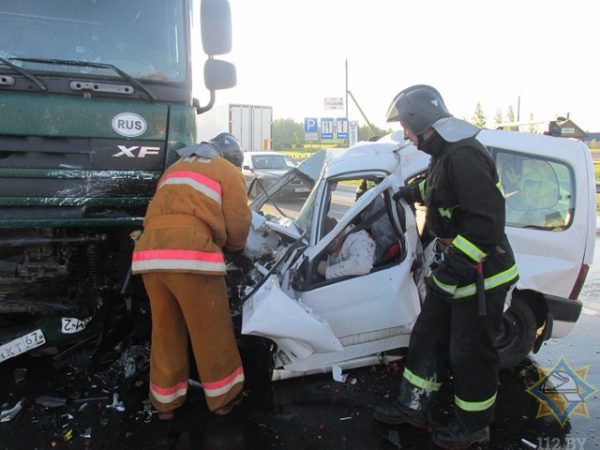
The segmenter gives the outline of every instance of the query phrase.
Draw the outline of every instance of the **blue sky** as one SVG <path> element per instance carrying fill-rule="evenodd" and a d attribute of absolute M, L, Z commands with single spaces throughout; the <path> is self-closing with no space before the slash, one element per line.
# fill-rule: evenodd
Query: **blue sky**
<path fill-rule="evenodd" d="M 554 0 L 493 1 L 437 0 L 424 1 L 376 0 L 230 0 L 233 19 L 233 52 L 224 58 L 236 63 L 239 83 L 233 90 L 219 92 L 217 104 L 242 103 L 274 106 L 274 118 L 326 117 L 340 115 L 323 110 L 323 98 L 345 96 L 345 59 L 349 61 L 349 87 L 371 121 L 385 127 L 385 113 L 395 94 L 405 87 L 418 83 L 431 84 L 440 90 L 454 116 L 470 118 L 480 101 L 490 126 L 498 108 L 504 115 L 511 104 L 516 111 L 519 96 L 521 100 L 521 119 L 549 120 L 570 113 L 572 119 L 587 131 L 600 131 L 600 93 L 599 72 L 593 68 L 599 41 L 600 2 L 577 0 L 562 2 Z M 364 122 L 357 109 L 351 104 L 349 117 Z"/>

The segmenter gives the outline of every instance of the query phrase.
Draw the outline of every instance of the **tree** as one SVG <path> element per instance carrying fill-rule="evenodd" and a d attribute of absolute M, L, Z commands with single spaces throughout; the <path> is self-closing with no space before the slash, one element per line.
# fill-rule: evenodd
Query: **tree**
<path fill-rule="evenodd" d="M 528 133 L 534 134 L 538 134 L 538 132 L 534 124 L 532 123 L 531 123 L 528 128 Z M 530 122 L 532 122 L 534 121 L 534 117 L 533 113 L 530 113 L 529 118 Z"/>
<path fill-rule="evenodd" d="M 516 120 L 516 118 L 512 105 L 509 105 L 507 113 L 507 121 L 510 123 L 514 123 Z M 504 128 L 511 131 L 519 131 L 519 127 L 515 125 L 511 126 Z"/>
<path fill-rule="evenodd" d="M 375 136 L 382 137 L 392 132 L 391 128 L 386 130 L 373 125 L 374 132 L 368 125 L 364 125 L 359 127 L 358 134 L 358 141 L 367 141 Z"/>
<path fill-rule="evenodd" d="M 475 125 L 480 128 L 485 128 L 487 120 L 482 108 L 480 102 L 477 102 L 476 108 L 473 116 L 471 120 L 471 122 Z"/>
<path fill-rule="evenodd" d="M 500 109 L 497 109 L 496 112 L 494 119 L 494 124 L 497 125 L 501 124 L 504 121 L 502 113 Z"/>
<path fill-rule="evenodd" d="M 287 118 L 289 119 L 277 119 L 272 122 L 272 146 L 273 150 L 291 149 L 295 146 L 301 146 L 304 141 L 304 127 L 302 123 L 295 122 L 293 119 Z"/>

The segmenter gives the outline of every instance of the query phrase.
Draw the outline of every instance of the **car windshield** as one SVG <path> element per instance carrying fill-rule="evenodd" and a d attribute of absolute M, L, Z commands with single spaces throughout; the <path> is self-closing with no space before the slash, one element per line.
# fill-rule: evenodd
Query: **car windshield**
<path fill-rule="evenodd" d="M 186 77 L 186 46 L 182 0 L 55 0 L 50 2 L 34 0 L 0 0 L 0 56 L 29 71 L 75 73 L 108 76 L 116 76 L 112 70 L 82 66 L 60 66 L 34 62 L 20 61 L 16 58 L 42 58 L 114 65 L 134 77 L 159 81 L 183 81 Z"/>
<path fill-rule="evenodd" d="M 294 160 L 288 156 L 282 155 L 271 154 L 269 155 L 256 155 L 252 157 L 254 169 L 265 170 L 283 170 L 292 168 L 297 166 L 299 164 Z"/>

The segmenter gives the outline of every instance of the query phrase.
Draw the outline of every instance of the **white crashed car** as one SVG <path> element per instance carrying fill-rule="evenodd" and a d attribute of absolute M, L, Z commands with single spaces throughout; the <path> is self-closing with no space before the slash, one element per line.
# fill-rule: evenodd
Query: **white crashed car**
<path fill-rule="evenodd" d="M 424 290 L 419 286 L 430 240 L 425 226 L 423 206 L 394 202 L 391 197 L 398 188 L 426 171 L 429 157 L 402 139 L 401 131 L 374 142 L 360 143 L 349 149 L 321 150 L 284 176 L 253 202 L 254 219 L 245 254 L 252 262 L 243 268 L 232 263 L 229 268 L 238 275 L 235 279 L 242 334 L 260 336 L 272 340 L 273 380 L 317 372 L 332 371 L 337 375 L 344 369 L 375 364 L 397 358 L 408 345 L 411 331 L 419 312 Z M 588 148 L 576 140 L 512 132 L 483 130 L 478 138 L 489 150 L 496 163 L 506 198 L 506 230 L 516 255 L 520 279 L 507 302 L 507 309 L 497 344 L 502 366 L 509 367 L 521 361 L 532 351 L 537 351 L 544 340 L 569 334 L 580 314 L 583 305 L 577 298 L 592 260 L 595 238 L 595 190 L 592 160 Z M 366 275 L 325 280 L 318 275 L 316 268 L 330 242 L 349 224 L 362 226 L 371 232 L 378 245 L 385 245 L 372 270 Z M 316 184 L 307 199 L 294 199 L 281 195 L 289 181 L 301 176 Z M 324 220 L 329 214 L 340 221 L 330 233 L 324 234 Z M 355 201 L 357 188 L 361 183 L 369 189 Z M 383 232 L 372 225 L 383 220 L 389 226 Z"/>

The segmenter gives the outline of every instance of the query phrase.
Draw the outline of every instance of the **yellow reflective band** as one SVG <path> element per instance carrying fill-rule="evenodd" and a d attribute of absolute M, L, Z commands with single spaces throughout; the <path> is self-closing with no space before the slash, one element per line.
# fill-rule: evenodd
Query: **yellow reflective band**
<path fill-rule="evenodd" d="M 403 374 L 404 378 L 412 384 L 417 387 L 429 391 L 438 391 L 440 388 L 442 383 L 436 382 L 421 378 L 412 372 L 405 366 Z"/>
<path fill-rule="evenodd" d="M 438 211 L 441 217 L 445 217 L 449 219 L 451 219 L 454 209 L 455 209 L 459 206 L 457 205 L 449 208 L 438 208 Z"/>
<path fill-rule="evenodd" d="M 465 411 L 472 412 L 479 412 L 484 411 L 488 409 L 494 405 L 496 398 L 497 394 L 496 392 L 493 396 L 486 400 L 479 402 L 469 402 L 461 399 L 455 395 L 455 402 L 458 407 Z"/>
<path fill-rule="evenodd" d="M 454 295 L 456 291 L 457 287 L 456 285 L 449 285 L 442 282 L 436 277 L 432 273 L 432 278 L 434 282 L 439 288 L 452 295 Z"/>
<path fill-rule="evenodd" d="M 496 186 L 500 192 L 504 195 L 503 185 L 502 185 L 501 181 L 498 181 L 497 185 L 496 183 Z"/>
<path fill-rule="evenodd" d="M 484 290 L 490 290 L 508 282 L 515 280 L 518 276 L 517 266 L 514 265 L 505 271 L 491 277 L 486 278 L 484 281 Z M 462 298 L 474 295 L 476 294 L 476 287 L 475 282 L 471 284 L 457 288 L 454 295 L 454 299 Z"/>
<path fill-rule="evenodd" d="M 424 180 L 419 183 L 419 189 L 421 197 L 422 200 L 424 201 L 426 197 L 426 180 Z"/>
<path fill-rule="evenodd" d="M 453 239 L 452 245 L 464 253 L 477 263 L 484 259 L 488 255 L 460 234 Z"/>

